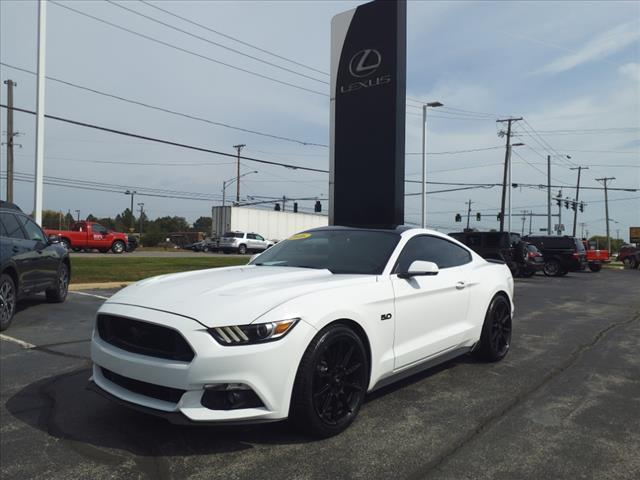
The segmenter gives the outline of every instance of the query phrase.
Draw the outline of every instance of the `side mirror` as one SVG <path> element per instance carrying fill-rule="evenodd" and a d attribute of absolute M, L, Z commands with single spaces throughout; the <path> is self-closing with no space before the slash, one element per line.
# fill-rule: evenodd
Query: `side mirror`
<path fill-rule="evenodd" d="M 409 278 L 415 276 L 430 276 L 437 275 L 439 271 L 439 267 L 435 263 L 421 260 L 417 260 L 412 262 L 407 271 L 399 273 L 398 276 L 400 278 Z"/>
<path fill-rule="evenodd" d="M 53 234 L 48 236 L 48 243 L 51 244 L 55 244 L 60 243 L 60 237 L 57 235 Z"/>

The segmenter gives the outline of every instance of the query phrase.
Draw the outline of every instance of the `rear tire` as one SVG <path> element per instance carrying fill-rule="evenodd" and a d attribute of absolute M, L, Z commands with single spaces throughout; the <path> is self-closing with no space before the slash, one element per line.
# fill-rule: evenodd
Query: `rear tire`
<path fill-rule="evenodd" d="M 509 301 L 502 295 L 496 295 L 492 300 L 486 313 L 480 340 L 477 347 L 474 351 L 474 355 L 479 359 L 490 362 L 494 362 L 502 360 L 507 354 L 510 347 L 512 327 L 512 321 Z"/>
<path fill-rule="evenodd" d="M 602 268 L 602 264 L 590 263 L 589 264 L 589 269 L 593 272 L 599 272 Z"/>
<path fill-rule="evenodd" d="M 299 429 L 317 438 L 325 438 L 336 435 L 343 431 L 354 421 L 364 400 L 369 380 L 369 369 L 366 351 L 362 341 L 358 335 L 345 325 L 337 324 L 321 330 L 310 343 L 303 356 L 298 369 L 294 385 L 289 416 L 290 421 Z"/>
<path fill-rule="evenodd" d="M 562 275 L 562 270 L 560 264 L 560 262 L 556 259 L 553 258 L 546 261 L 545 262 L 543 270 L 544 275 L 549 276 L 558 276 Z"/>
<path fill-rule="evenodd" d="M 247 252 L 247 247 L 243 244 L 241 244 L 238 248 L 238 254 L 243 255 L 245 255 Z"/>
<path fill-rule="evenodd" d="M 623 262 L 624 267 L 628 269 L 635 269 L 636 267 L 636 262 L 634 257 L 629 256 L 624 259 Z"/>
<path fill-rule="evenodd" d="M 64 302 L 67 296 L 70 277 L 69 273 L 69 269 L 66 263 L 62 262 L 58 270 L 56 282 L 56 287 L 49 289 L 45 290 L 46 297 L 48 302 L 53 303 L 60 303 Z"/>
<path fill-rule="evenodd" d="M 15 284 L 11 276 L 4 274 L 0 275 L 0 331 L 7 329 L 10 325 L 14 317 L 17 299 L 17 293 Z"/>
<path fill-rule="evenodd" d="M 117 240 L 112 244 L 112 245 L 111 249 L 114 254 L 121 254 L 126 250 L 126 246 L 123 241 Z"/>

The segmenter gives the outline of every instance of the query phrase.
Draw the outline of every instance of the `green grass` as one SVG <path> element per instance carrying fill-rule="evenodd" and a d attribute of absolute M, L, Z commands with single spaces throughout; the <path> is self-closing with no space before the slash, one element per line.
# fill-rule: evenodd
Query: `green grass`
<path fill-rule="evenodd" d="M 124 258 L 120 259 L 108 258 L 78 258 L 78 256 L 71 256 L 72 283 L 116 282 L 135 281 L 157 275 L 194 270 L 246 264 L 249 258 L 242 256 L 217 257 L 208 256 L 193 258 Z"/>

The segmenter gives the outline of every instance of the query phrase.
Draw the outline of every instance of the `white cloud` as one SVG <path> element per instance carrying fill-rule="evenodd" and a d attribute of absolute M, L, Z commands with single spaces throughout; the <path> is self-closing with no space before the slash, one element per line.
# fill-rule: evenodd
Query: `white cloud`
<path fill-rule="evenodd" d="M 640 63 L 630 62 L 619 67 L 618 72 L 623 75 L 629 77 L 635 81 L 640 82 Z"/>
<path fill-rule="evenodd" d="M 547 73 L 552 74 L 559 73 L 570 70 L 580 65 L 590 61 L 603 60 L 607 57 L 623 49 L 634 42 L 640 39 L 640 30 L 636 22 L 628 22 L 601 33 L 586 43 L 581 49 L 558 58 L 537 71 L 536 73 Z"/>

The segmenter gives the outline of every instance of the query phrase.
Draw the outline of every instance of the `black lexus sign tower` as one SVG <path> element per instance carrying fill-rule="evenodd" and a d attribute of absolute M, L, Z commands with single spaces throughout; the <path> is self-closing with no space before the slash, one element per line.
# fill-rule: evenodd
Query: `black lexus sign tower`
<path fill-rule="evenodd" d="M 362 227 L 393 228 L 404 223 L 404 177 L 406 58 L 406 4 L 404 0 L 376 0 L 335 16 L 332 20 L 331 87 L 330 217 L 329 224 Z"/>

